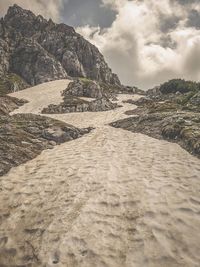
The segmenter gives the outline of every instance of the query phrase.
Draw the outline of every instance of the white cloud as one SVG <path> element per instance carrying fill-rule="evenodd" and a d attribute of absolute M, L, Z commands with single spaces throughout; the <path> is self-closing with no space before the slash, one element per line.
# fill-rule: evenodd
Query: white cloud
<path fill-rule="evenodd" d="M 60 10 L 62 9 L 63 5 L 63 0 L 30 0 L 32 1 L 26 0 L 0 0 L 0 15 L 2 16 L 7 12 L 8 6 L 10 6 L 14 4 L 17 4 L 22 7 L 26 9 L 29 9 L 36 14 L 40 14 L 44 16 L 46 18 L 51 18 L 56 21 L 59 21 L 60 17 Z"/>
<path fill-rule="evenodd" d="M 196 80 L 200 80 L 200 31 L 195 28 L 191 28 L 186 25 L 188 14 L 192 9 L 200 10 L 200 3 L 193 3 L 185 5 L 181 4 L 177 1 L 165 0 L 156 1 L 152 0 L 103 0 L 103 4 L 109 6 L 117 11 L 117 16 L 111 27 L 103 31 L 98 27 L 82 27 L 77 29 L 80 33 L 97 46 L 104 55 L 107 61 L 112 68 L 119 76 L 123 83 L 137 85 L 143 88 L 149 88 L 168 79 L 179 77 Z M 167 31 L 161 30 L 161 22 L 164 27 Z"/>

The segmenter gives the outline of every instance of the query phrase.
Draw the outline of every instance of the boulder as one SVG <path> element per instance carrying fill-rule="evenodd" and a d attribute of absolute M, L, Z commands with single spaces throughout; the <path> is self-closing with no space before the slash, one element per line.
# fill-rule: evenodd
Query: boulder
<path fill-rule="evenodd" d="M 71 83 L 70 83 L 66 90 L 64 90 L 63 94 L 64 98 L 68 97 L 69 95 L 72 96 L 81 97 L 98 98 L 102 98 L 104 94 L 105 95 L 107 94 L 105 90 L 104 92 L 103 90 L 98 82 L 86 79 L 79 79 L 75 81 Z"/>

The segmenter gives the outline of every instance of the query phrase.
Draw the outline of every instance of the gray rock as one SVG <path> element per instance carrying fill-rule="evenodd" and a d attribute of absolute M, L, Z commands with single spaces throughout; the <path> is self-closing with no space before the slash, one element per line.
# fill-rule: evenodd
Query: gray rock
<path fill-rule="evenodd" d="M 0 76 L 1 76 L 8 72 L 9 68 L 9 49 L 8 45 L 5 40 L 4 40 L 0 38 Z"/>
<path fill-rule="evenodd" d="M 12 54 L 10 61 L 10 67 L 11 71 L 16 73 L 25 79 L 29 84 L 33 85 L 49 81 L 53 79 L 58 79 L 67 78 L 67 74 L 60 63 L 46 52 L 35 40 L 23 39 L 16 48 Z"/>
<path fill-rule="evenodd" d="M 5 95 L 6 96 L 0 96 L 0 116 L 7 115 L 14 110 L 26 103 L 28 102 L 25 100 L 20 100 L 16 98 Z"/>
<path fill-rule="evenodd" d="M 56 146 L 57 145 L 55 141 L 50 141 L 49 144 L 53 146 Z"/>
<path fill-rule="evenodd" d="M 192 97 L 191 98 L 189 101 L 189 103 L 196 106 L 200 106 L 200 92 L 198 92 Z"/>
<path fill-rule="evenodd" d="M 89 106 L 88 110 L 94 112 L 102 111 L 106 111 L 114 109 L 118 107 L 119 106 L 115 103 L 113 103 L 107 98 L 103 97 L 101 98 L 96 100 L 89 103 Z"/>
<path fill-rule="evenodd" d="M 48 140 L 51 140 L 59 144 L 65 142 L 65 141 L 69 141 L 73 139 L 73 138 L 70 134 L 70 132 L 66 132 L 64 131 L 59 127 L 52 127 L 54 128 L 49 128 L 44 130 L 42 134 L 43 137 Z"/>
<path fill-rule="evenodd" d="M 0 160 L 0 176 L 8 172 L 11 167 L 19 165 L 29 160 L 34 158 L 38 155 L 45 149 L 52 149 L 56 145 L 73 139 L 78 138 L 92 130 L 90 128 L 86 129 L 79 129 L 65 123 L 53 119 L 32 114 L 16 114 L 10 117 L 7 113 L 0 116 Z M 1 103 L 0 101 L 0 111 L 1 109 Z"/>
<path fill-rule="evenodd" d="M 12 71 L 18 74 L 26 80 L 29 84 L 33 85 L 48 81 L 67 77 L 67 74 L 73 77 L 87 77 L 96 80 L 113 84 L 121 84 L 116 74 L 113 74 L 105 61 L 103 56 L 96 47 L 88 42 L 71 27 L 64 24 L 56 24 L 51 20 L 47 20 L 40 16 L 35 16 L 31 11 L 23 9 L 16 5 L 14 5 L 9 8 L 5 17 L 1 20 L 0 29 L 0 74 L 5 72 Z"/>
<path fill-rule="evenodd" d="M 109 97 L 113 99 L 114 95 L 107 90 L 103 89 L 98 82 L 86 79 L 78 79 L 68 85 L 67 89 L 63 91 L 62 96 L 63 94 L 63 102 L 58 105 L 50 105 L 42 110 L 42 113 L 49 114 L 69 113 L 74 112 L 86 112 L 90 111 L 91 112 L 106 111 L 114 109 L 120 106 L 116 103 L 110 101 Z M 83 100 L 78 97 L 85 97 L 94 98 L 94 100 L 90 101 Z"/>
<path fill-rule="evenodd" d="M 62 95 L 64 96 L 64 98 L 68 97 L 69 95 L 72 96 L 81 97 L 98 98 L 102 98 L 104 94 L 105 97 L 108 93 L 104 92 L 98 82 L 86 79 L 79 79 L 69 84 L 68 88 L 65 90 L 64 91 Z"/>

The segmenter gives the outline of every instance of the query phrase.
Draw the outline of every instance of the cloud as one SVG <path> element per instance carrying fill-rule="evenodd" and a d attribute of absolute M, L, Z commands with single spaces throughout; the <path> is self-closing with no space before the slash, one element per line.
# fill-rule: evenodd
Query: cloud
<path fill-rule="evenodd" d="M 117 73 L 124 84 L 136 85 L 142 88 L 150 88 L 160 83 L 172 78 L 181 78 L 199 80 L 200 76 L 200 0 L 161 0 L 157 1 L 153 0 L 32 0 L 30 6 L 30 1 L 26 0 L 0 0 L 0 15 L 4 15 L 9 5 L 16 3 L 25 8 L 30 9 L 37 14 L 41 14 L 47 18 L 51 18 L 58 22 L 62 21 L 76 27 L 78 32 L 91 42 L 96 45 L 103 54 L 113 71 Z"/>
<path fill-rule="evenodd" d="M 143 88 L 150 88 L 166 80 L 177 77 L 180 78 L 199 80 L 200 76 L 200 34 L 199 19 L 197 15 L 200 11 L 200 5 L 199 1 L 165 0 L 156 1 L 152 0 L 102 0 L 103 4 L 117 12 L 117 16 L 110 27 L 102 31 L 100 27 L 90 27 L 89 25 L 76 29 L 90 41 L 97 46 L 104 55 L 107 61 L 112 68 L 119 76 L 124 84 L 129 84 L 136 85 Z"/>
<path fill-rule="evenodd" d="M 66 23 L 67 23 L 76 27 L 85 25 L 89 24 L 91 26 L 96 26 L 100 25 L 101 28 L 109 27 L 112 23 L 115 18 L 116 12 L 113 10 L 102 4 L 103 3 L 99 0 L 67 0 L 69 1 L 64 1 L 64 5 L 62 11 L 61 9 L 61 14 Z"/>
<path fill-rule="evenodd" d="M 63 7 L 63 1 L 65 0 L 30 0 L 32 1 L 24 0 L 0 0 L 0 16 L 4 16 L 7 11 L 8 7 L 14 4 L 17 4 L 22 7 L 26 9 L 31 9 L 31 11 L 38 15 L 39 14 L 43 15 L 46 18 L 51 18 L 56 21 L 59 21 L 60 19 L 60 14 L 61 10 Z"/>

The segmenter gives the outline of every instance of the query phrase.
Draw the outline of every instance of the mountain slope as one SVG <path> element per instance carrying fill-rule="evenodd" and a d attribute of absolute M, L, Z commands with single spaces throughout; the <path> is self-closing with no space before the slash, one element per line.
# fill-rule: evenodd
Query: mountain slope
<path fill-rule="evenodd" d="M 36 16 L 30 11 L 23 9 L 17 5 L 13 5 L 12 7 L 9 7 L 7 14 L 0 20 L 0 75 L 4 74 L 8 72 L 13 72 L 19 75 L 29 83 L 29 84 L 34 85 L 51 80 L 65 78 L 69 76 L 76 77 L 84 77 L 112 84 L 121 84 L 116 74 L 113 74 L 105 61 L 103 56 L 96 47 L 88 42 L 71 27 L 64 24 L 57 24 L 50 20 L 48 21 L 41 16 Z"/>
<path fill-rule="evenodd" d="M 56 146 L 51 150 L 46 150 L 36 158 L 18 167 L 14 168 L 6 175 L 1 177 L 0 210 L 0 265 L 7 267 L 27 266 L 36 267 L 52 266 L 67 267 L 148 267 L 199 267 L 200 257 L 199 253 L 200 247 L 200 199 L 199 195 L 200 185 L 200 169 L 199 160 L 188 153 L 176 144 L 154 139 L 147 136 L 109 127 L 108 123 L 121 119 L 126 118 L 125 112 L 134 106 L 123 102 L 128 99 L 136 100 L 137 96 L 124 95 L 120 94 L 118 103 L 124 107 L 104 112 L 93 112 L 47 115 L 51 118 L 58 119 L 71 124 L 78 128 L 87 127 L 94 127 L 95 129 L 81 138 Z M 40 113 L 42 109 L 50 103 L 58 103 L 61 98 L 60 92 L 66 87 L 66 80 L 51 82 L 14 93 L 12 96 L 25 99 L 30 102 L 17 109 L 14 113 Z"/>

